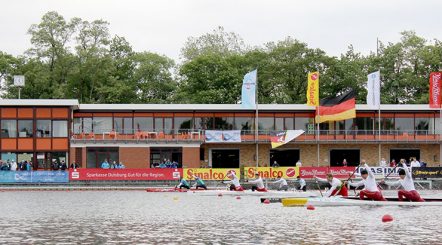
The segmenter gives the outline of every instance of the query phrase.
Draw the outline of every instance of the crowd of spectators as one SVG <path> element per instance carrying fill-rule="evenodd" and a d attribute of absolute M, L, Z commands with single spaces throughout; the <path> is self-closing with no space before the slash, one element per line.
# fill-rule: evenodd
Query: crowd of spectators
<path fill-rule="evenodd" d="M 177 168 L 181 167 L 179 163 L 175 161 L 170 161 L 170 159 L 166 159 L 166 157 L 162 162 L 158 163 L 153 163 L 151 164 L 151 168 Z"/>
<path fill-rule="evenodd" d="M 8 160 L 6 161 L 0 161 L 0 171 L 31 171 L 32 169 L 33 163 L 30 161 L 23 161 L 17 162 Z"/>
<path fill-rule="evenodd" d="M 125 166 L 121 160 L 118 164 L 116 161 L 112 161 L 112 162 L 107 160 L 106 158 L 101 164 L 101 168 L 104 169 L 124 169 L 125 167 Z M 109 163 L 110 162 L 112 163 Z"/>

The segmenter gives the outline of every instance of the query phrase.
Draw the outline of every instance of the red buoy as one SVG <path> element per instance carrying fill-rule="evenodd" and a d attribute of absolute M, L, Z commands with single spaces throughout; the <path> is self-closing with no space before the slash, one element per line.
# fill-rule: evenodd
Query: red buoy
<path fill-rule="evenodd" d="M 268 199 L 266 199 L 262 202 L 265 204 L 270 204 L 270 200 Z"/>
<path fill-rule="evenodd" d="M 238 200 L 242 198 L 240 196 L 236 196 L 236 200 L 237 198 Z"/>
<path fill-rule="evenodd" d="M 307 208 L 309 210 L 315 210 L 315 207 L 312 205 L 308 205 Z"/>
<path fill-rule="evenodd" d="M 391 215 L 387 214 L 382 217 L 382 222 L 389 222 L 393 221 L 393 217 Z"/>

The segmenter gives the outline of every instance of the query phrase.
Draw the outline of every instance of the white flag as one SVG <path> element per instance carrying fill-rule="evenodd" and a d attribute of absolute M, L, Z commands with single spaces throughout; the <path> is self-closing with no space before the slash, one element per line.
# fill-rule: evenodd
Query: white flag
<path fill-rule="evenodd" d="M 380 71 L 379 71 L 371 73 L 366 77 L 368 78 L 367 85 L 367 105 L 368 105 L 372 108 L 376 109 L 380 108 Z"/>

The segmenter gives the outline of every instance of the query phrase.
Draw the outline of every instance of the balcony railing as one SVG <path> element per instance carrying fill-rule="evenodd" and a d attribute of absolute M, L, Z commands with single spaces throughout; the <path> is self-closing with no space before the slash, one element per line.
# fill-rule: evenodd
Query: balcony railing
<path fill-rule="evenodd" d="M 384 142 L 422 142 L 435 143 L 441 141 L 441 135 L 425 130 L 381 130 L 381 133 L 377 130 L 320 130 L 318 136 L 318 131 L 310 131 L 305 133 L 294 140 L 297 142 Z M 205 130 L 165 130 L 161 131 L 157 130 L 147 131 L 143 131 L 135 130 L 135 133 L 130 133 L 126 134 L 117 132 L 113 130 L 104 130 L 97 133 L 92 132 L 72 134 L 71 141 L 75 143 L 88 142 L 109 142 L 113 141 L 118 142 L 136 143 L 151 142 L 205 142 Z M 259 130 L 258 138 L 255 140 L 255 131 L 251 130 L 243 130 L 241 133 L 241 142 L 270 142 L 275 133 L 281 131 L 267 130 Z"/>

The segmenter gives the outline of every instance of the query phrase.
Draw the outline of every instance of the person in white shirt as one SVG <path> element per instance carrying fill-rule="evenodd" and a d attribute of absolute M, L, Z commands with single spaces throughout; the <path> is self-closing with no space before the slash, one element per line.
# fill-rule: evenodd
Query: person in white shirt
<path fill-rule="evenodd" d="M 279 191 L 286 191 L 288 190 L 288 186 L 287 182 L 282 176 L 282 175 L 281 173 L 278 177 L 279 179 L 271 183 L 274 184 L 279 184 L 278 188 L 276 189 Z"/>
<path fill-rule="evenodd" d="M 259 192 L 267 192 L 267 190 L 264 185 L 263 180 L 260 176 L 258 172 L 254 174 L 256 178 L 255 180 L 249 180 L 248 182 L 255 185 L 252 186 L 252 191 L 256 191 L 255 190 Z"/>
<path fill-rule="evenodd" d="M 16 171 L 17 169 L 17 163 L 14 161 L 11 162 L 11 166 L 10 170 L 12 171 Z"/>
<path fill-rule="evenodd" d="M 389 182 L 381 181 L 381 183 L 384 183 L 390 186 L 397 186 L 401 185 L 404 189 L 398 191 L 398 200 L 401 201 L 408 200 L 414 202 L 424 202 L 424 199 L 422 199 L 417 191 L 416 191 L 412 177 L 412 175 L 410 171 L 406 165 L 403 165 L 401 169 L 398 171 L 400 179 L 397 181 L 393 182 Z"/>
<path fill-rule="evenodd" d="M 298 160 L 295 166 L 298 167 L 302 167 L 302 162 L 299 160 Z"/>
<path fill-rule="evenodd" d="M 299 181 L 300 187 L 299 185 L 298 190 L 302 190 L 302 191 L 306 192 L 306 181 L 298 175 L 297 178 L 297 180 Z"/>
<path fill-rule="evenodd" d="M 233 191 L 244 191 L 243 187 L 240 184 L 239 180 L 236 175 L 234 171 L 229 170 L 227 174 L 227 177 L 231 180 L 223 182 L 226 184 L 231 184 L 230 186 L 230 190 Z"/>
<path fill-rule="evenodd" d="M 386 201 L 379 189 L 378 189 L 374 174 L 373 173 L 367 164 L 365 163 L 363 168 L 362 166 L 360 172 L 362 179 L 360 182 L 354 183 L 350 183 L 350 185 L 354 187 L 365 186 L 363 190 L 360 193 L 360 199 L 363 200 L 367 197 L 367 199 L 371 199 L 375 201 Z M 364 160 L 361 162 L 365 162 L 366 161 Z"/>
<path fill-rule="evenodd" d="M 331 187 L 324 195 L 325 197 L 336 196 L 334 195 L 348 196 L 348 190 L 346 186 L 342 182 L 342 181 L 334 177 L 332 177 L 334 176 L 330 173 L 327 174 L 327 179 L 323 179 L 315 176 L 314 177 L 317 181 L 324 182 L 328 182 L 331 186 Z"/>
<path fill-rule="evenodd" d="M 382 158 L 379 164 L 380 167 L 387 167 L 387 164 L 385 158 Z"/>
<path fill-rule="evenodd" d="M 411 167 L 421 167 L 420 162 L 415 159 L 417 158 L 412 158 L 412 160 L 410 164 Z"/>

